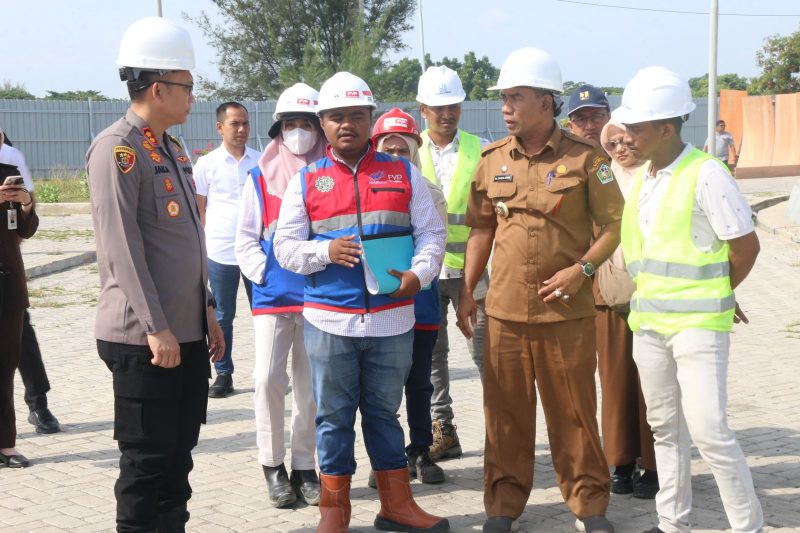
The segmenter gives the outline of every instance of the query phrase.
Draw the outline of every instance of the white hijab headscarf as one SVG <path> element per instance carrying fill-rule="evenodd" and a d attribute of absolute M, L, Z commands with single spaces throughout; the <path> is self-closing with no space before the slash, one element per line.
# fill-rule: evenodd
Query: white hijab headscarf
<path fill-rule="evenodd" d="M 633 163 L 627 166 L 623 166 L 615 157 L 614 153 L 609 154 L 612 160 L 611 169 L 617 181 L 624 198 L 627 200 L 627 195 L 631 188 L 636 171 L 640 168 L 643 162 L 637 160 Z M 600 143 L 605 151 L 605 146 L 609 140 L 609 130 L 612 126 L 618 128 L 624 132 L 626 131 L 625 125 L 612 118 L 603 128 L 600 135 Z"/>

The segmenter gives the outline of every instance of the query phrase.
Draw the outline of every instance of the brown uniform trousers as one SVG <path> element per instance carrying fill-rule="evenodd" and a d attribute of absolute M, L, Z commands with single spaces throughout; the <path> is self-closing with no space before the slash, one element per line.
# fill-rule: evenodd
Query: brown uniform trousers
<path fill-rule="evenodd" d="M 595 372 L 596 367 L 593 319 L 589 317 L 551 323 L 529 324 L 496 319 L 490 316 L 488 320 L 486 361 L 483 380 L 486 425 L 485 478 L 484 500 L 487 516 L 520 516 L 527 503 L 533 483 L 536 406 L 536 386 L 539 392 L 546 420 L 554 470 L 564 500 L 575 515 L 580 518 L 604 514 L 608 505 L 610 489 L 609 475 L 597 434 Z M 512 471 L 502 466 L 514 464 Z"/>
<path fill-rule="evenodd" d="M 595 318 L 599 375 L 602 394 L 601 411 L 601 422 L 604 452 L 609 465 L 625 465 L 634 463 L 639 457 L 641 466 L 648 470 L 656 470 L 653 433 L 646 419 L 646 409 L 636 366 L 632 356 L 633 335 L 627 324 L 627 313 L 619 313 L 606 306 L 597 306 L 597 314 Z"/>
<path fill-rule="evenodd" d="M 610 478 L 599 435 L 596 417 L 594 299 L 588 278 L 570 299 L 546 302 L 537 294 L 544 282 L 563 269 L 573 267 L 591 246 L 592 224 L 602 226 L 620 221 L 624 202 L 608 165 L 608 156 L 594 144 L 554 127 L 546 145 L 537 154 L 528 154 L 514 136 L 487 145 L 474 175 L 466 222 L 469 227 L 494 229 L 491 281 L 486 301 L 487 326 L 483 384 L 486 433 L 484 476 L 484 500 L 487 517 L 504 516 L 516 518 L 525 510 L 533 481 L 537 387 L 547 423 L 553 465 L 563 497 L 572 512 L 580 518 L 605 514 L 610 495 Z"/>

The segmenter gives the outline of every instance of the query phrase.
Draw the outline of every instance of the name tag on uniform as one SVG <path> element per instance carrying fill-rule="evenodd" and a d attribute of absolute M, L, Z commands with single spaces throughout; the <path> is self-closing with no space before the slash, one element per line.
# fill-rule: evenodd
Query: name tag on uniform
<path fill-rule="evenodd" d="M 14 230 L 18 228 L 17 216 L 17 212 L 16 208 L 12 208 L 7 211 L 7 225 L 8 223 L 7 229 Z"/>
<path fill-rule="evenodd" d="M 499 175 L 495 175 L 493 181 L 496 182 L 512 182 L 513 180 L 513 175 L 509 174 L 503 174 Z"/>

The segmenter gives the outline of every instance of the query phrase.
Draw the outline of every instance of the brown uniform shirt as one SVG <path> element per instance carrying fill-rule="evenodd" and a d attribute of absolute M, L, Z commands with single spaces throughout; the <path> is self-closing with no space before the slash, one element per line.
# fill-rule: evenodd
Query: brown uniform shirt
<path fill-rule="evenodd" d="M 603 225 L 621 220 L 623 208 L 623 198 L 611 172 L 608 156 L 601 148 L 556 126 L 545 147 L 538 154 L 526 154 L 515 136 L 510 136 L 487 146 L 474 175 L 465 223 L 472 228 L 496 228 L 490 286 L 486 302 L 486 314 L 499 319 L 530 323 L 542 323 L 568 320 L 595 315 L 591 283 L 587 280 L 570 300 L 545 303 L 537 292 L 557 271 L 575 264 L 589 248 L 592 237 L 592 222 Z M 500 217 L 494 210 L 498 202 L 504 202 L 510 211 L 507 218 Z"/>
<path fill-rule="evenodd" d="M 138 345 L 147 345 L 147 334 L 169 328 L 180 343 L 202 340 L 205 328 L 207 264 L 204 233 L 194 195 L 191 161 L 176 141 L 166 135 L 157 140 L 142 118 L 129 109 L 126 115 L 98 135 L 87 152 L 86 165 L 90 190 L 101 286 L 97 305 L 96 338 L 104 341 Z"/>

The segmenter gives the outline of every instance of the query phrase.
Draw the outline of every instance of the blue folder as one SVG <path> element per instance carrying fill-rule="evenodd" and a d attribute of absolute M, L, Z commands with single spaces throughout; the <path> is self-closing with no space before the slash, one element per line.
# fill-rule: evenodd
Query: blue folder
<path fill-rule="evenodd" d="M 404 235 L 381 236 L 374 238 L 367 236 L 360 238 L 363 251 L 363 263 L 367 289 L 372 294 L 389 294 L 397 290 L 400 286 L 400 280 L 388 273 L 389 268 L 402 272 L 410 269 L 414 250 L 414 243 L 412 234 L 402 234 Z"/>

